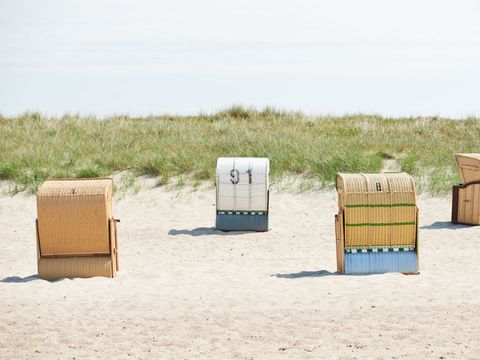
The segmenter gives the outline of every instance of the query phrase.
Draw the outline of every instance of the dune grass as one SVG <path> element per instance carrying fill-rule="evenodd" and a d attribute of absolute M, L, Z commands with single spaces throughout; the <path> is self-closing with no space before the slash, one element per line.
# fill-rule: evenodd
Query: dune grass
<path fill-rule="evenodd" d="M 336 172 L 379 172 L 385 159 L 394 159 L 403 170 L 415 176 L 419 190 L 426 190 L 433 194 L 446 194 L 459 179 L 453 155 L 457 152 L 480 152 L 480 119 L 453 120 L 437 118 L 407 118 L 397 119 L 368 115 L 310 117 L 294 112 L 283 112 L 268 108 L 261 111 L 239 107 L 233 107 L 224 111 L 209 115 L 187 116 L 152 116 L 141 118 L 114 116 L 102 119 L 85 116 L 67 115 L 60 118 L 49 118 L 36 113 L 29 113 L 13 118 L 0 117 L 0 179 L 14 181 L 17 190 L 27 189 L 34 192 L 44 179 L 64 177 L 92 177 L 110 175 L 118 171 L 129 170 L 138 175 L 147 174 L 157 176 L 166 185 L 173 176 L 187 175 L 196 181 L 214 181 L 216 161 L 219 156 L 262 156 L 271 158 L 272 181 L 277 181 L 287 174 L 300 174 L 326 187 L 333 186 Z"/>

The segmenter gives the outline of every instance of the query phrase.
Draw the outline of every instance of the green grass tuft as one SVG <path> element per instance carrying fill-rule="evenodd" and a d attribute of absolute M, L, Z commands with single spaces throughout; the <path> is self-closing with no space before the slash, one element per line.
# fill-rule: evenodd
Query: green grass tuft
<path fill-rule="evenodd" d="M 271 175 L 274 182 L 287 174 L 301 174 L 310 181 L 316 181 L 324 186 L 333 186 L 336 172 L 379 172 L 385 160 L 395 160 L 403 170 L 415 176 L 421 188 L 436 194 L 447 194 L 452 184 L 459 181 L 454 156 L 456 152 L 479 152 L 480 119 L 455 120 L 425 117 L 394 119 L 371 115 L 350 115 L 339 117 L 322 116 L 316 117 L 268 108 L 258 111 L 254 109 L 235 106 L 214 114 L 193 116 L 153 116 L 142 118 L 131 118 L 125 115 L 98 119 L 92 117 L 69 114 L 59 118 L 49 118 L 37 113 L 27 113 L 17 117 L 0 119 L 0 179 L 14 181 L 19 188 L 35 191 L 40 183 L 50 177 L 88 177 L 107 176 L 125 169 L 136 175 L 144 174 L 158 176 L 163 184 L 169 183 L 172 178 L 178 178 L 176 186 L 183 186 L 186 177 L 198 183 L 202 181 L 214 181 L 216 160 L 219 156 L 263 156 L 271 159 Z"/>

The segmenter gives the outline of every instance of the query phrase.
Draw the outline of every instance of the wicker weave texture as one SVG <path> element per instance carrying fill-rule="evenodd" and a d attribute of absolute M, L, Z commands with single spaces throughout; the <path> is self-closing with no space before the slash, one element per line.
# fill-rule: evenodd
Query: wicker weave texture
<path fill-rule="evenodd" d="M 109 220 L 112 216 L 112 181 L 108 179 L 68 179 L 64 180 L 48 180 L 40 188 L 37 195 L 38 226 L 40 243 L 40 250 L 42 255 L 74 255 L 97 254 L 110 254 Z"/>
<path fill-rule="evenodd" d="M 459 189 L 458 196 L 458 217 L 457 219 L 459 223 L 475 225 L 480 225 L 480 184 L 474 184 L 463 188 Z"/>
<path fill-rule="evenodd" d="M 96 276 L 113 277 L 115 273 L 115 263 L 110 256 L 85 256 L 83 257 L 68 257 L 50 258 L 40 257 L 38 260 L 38 276 L 43 279 L 48 280 L 54 280 L 62 278 L 74 278 L 78 277 L 83 278 L 87 278 Z"/>
<path fill-rule="evenodd" d="M 337 174 L 337 181 L 340 212 L 344 214 L 345 242 L 345 247 L 364 246 L 387 246 L 416 245 L 417 213 L 415 189 L 413 180 L 410 175 L 404 173 L 392 174 L 385 174 Z"/>
<path fill-rule="evenodd" d="M 346 200 L 344 196 L 352 194 L 363 194 L 365 195 L 374 193 L 376 194 L 401 193 L 399 194 L 412 193 L 415 195 L 415 188 L 413 178 L 409 175 L 405 173 L 394 173 L 372 174 L 355 174 L 337 173 L 337 189 L 339 194 L 340 206 L 346 204 Z M 404 198 L 394 199 L 393 197 L 392 202 L 400 201 L 401 202 Z M 365 199 L 364 200 L 360 203 L 364 203 Z"/>
<path fill-rule="evenodd" d="M 480 180 L 480 154 L 476 153 L 464 154 L 458 154 L 457 153 L 455 157 L 459 168 L 461 178 L 463 183 L 467 183 Z"/>

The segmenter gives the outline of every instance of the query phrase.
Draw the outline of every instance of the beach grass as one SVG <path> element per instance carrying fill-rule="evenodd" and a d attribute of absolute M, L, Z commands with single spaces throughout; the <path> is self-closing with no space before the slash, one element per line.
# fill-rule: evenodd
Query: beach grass
<path fill-rule="evenodd" d="M 0 179 L 13 181 L 16 190 L 28 190 L 34 192 L 46 178 L 107 176 L 126 169 L 137 175 L 157 175 L 161 184 L 168 184 L 173 177 L 183 179 L 185 175 L 197 182 L 214 181 L 216 161 L 219 156 L 249 156 L 270 158 L 272 181 L 280 181 L 285 175 L 299 175 L 324 187 L 333 187 L 336 172 L 381 172 L 385 160 L 394 160 L 400 168 L 415 177 L 418 190 L 436 194 L 448 194 L 453 184 L 460 181 L 453 155 L 458 152 L 479 152 L 480 140 L 480 118 L 454 120 L 434 117 L 394 118 L 360 114 L 337 117 L 331 116 L 307 116 L 297 112 L 287 112 L 269 108 L 258 110 L 235 106 L 217 113 L 192 116 L 151 116 L 139 118 L 124 116 L 115 116 L 99 119 L 90 116 L 68 115 L 61 117 L 47 117 L 37 113 L 28 113 L 12 118 L 0 117 Z"/>

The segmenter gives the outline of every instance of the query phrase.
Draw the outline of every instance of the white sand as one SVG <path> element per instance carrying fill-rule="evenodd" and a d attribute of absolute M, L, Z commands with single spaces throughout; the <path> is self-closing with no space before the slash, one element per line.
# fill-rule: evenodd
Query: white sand
<path fill-rule="evenodd" d="M 117 200 L 114 206 L 115 215 L 120 218 L 120 249 L 121 271 L 116 279 L 103 278 L 66 280 L 51 283 L 36 278 L 36 253 L 34 235 L 35 197 L 21 195 L 0 197 L 0 280 L 0 358 L 83 359 L 91 358 L 210 359 L 352 359 L 356 358 L 397 359 L 480 359 L 480 228 L 450 225 L 450 199 L 420 199 L 421 274 L 417 276 L 394 274 L 366 276 L 350 276 L 336 275 L 333 216 L 336 210 L 336 195 L 332 192 L 312 192 L 299 195 L 273 192 L 271 200 L 271 232 L 221 234 L 214 230 L 214 191 L 184 192 L 180 195 L 156 188 Z"/>

